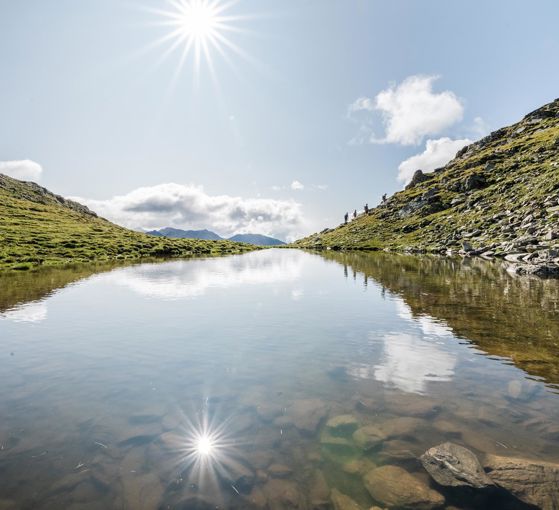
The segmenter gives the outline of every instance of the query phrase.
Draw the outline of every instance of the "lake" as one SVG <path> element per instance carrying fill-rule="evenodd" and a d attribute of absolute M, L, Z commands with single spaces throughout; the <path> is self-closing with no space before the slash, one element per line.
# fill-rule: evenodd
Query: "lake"
<path fill-rule="evenodd" d="M 367 490 L 362 477 L 382 466 L 393 466 L 405 493 L 408 475 L 435 501 L 416 508 L 529 508 L 503 490 L 465 491 L 436 485 L 417 459 L 429 448 L 448 441 L 467 447 L 481 459 L 490 454 L 559 464 L 559 281 L 511 277 L 499 264 L 478 260 L 361 253 L 311 253 L 276 248 L 232 257 L 121 266 L 85 266 L 0 276 L 0 509 L 93 509 L 330 508 L 330 489 L 337 489 L 363 508 L 396 506 L 385 493 L 398 491 L 398 480 L 380 480 L 378 489 Z M 336 498 L 336 509 L 354 509 L 346 499 Z"/>

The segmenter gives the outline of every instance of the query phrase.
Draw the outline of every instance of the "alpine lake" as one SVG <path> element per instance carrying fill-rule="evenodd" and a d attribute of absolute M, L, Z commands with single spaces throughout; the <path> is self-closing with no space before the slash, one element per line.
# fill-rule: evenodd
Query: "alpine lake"
<path fill-rule="evenodd" d="M 0 275 L 0 509 L 194 509 L 319 509 L 352 510 L 377 508 L 506 509 L 559 509 L 559 281 L 510 276 L 498 262 L 378 253 L 311 252 L 273 248 L 238 256 L 113 266 L 93 265 Z M 457 473 L 427 471 L 422 455 L 431 448 L 448 442 L 466 448 L 474 465 L 449 466 L 476 471 L 476 479 Z"/>

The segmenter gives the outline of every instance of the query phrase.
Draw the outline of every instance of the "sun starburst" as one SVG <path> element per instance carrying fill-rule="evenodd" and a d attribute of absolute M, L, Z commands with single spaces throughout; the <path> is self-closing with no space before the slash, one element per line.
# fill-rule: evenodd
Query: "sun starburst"
<path fill-rule="evenodd" d="M 156 41 L 156 45 L 164 44 L 168 45 L 162 56 L 162 60 L 175 52 L 179 52 L 180 56 L 176 74 L 180 73 L 187 61 L 192 57 L 193 63 L 194 78 L 199 78 L 202 60 L 206 63 L 213 76 L 214 72 L 213 52 L 216 52 L 231 65 L 231 61 L 227 53 L 231 52 L 246 58 L 246 53 L 225 34 L 235 32 L 244 32 L 234 23 L 247 17 L 227 15 L 227 11 L 236 4 L 237 0 L 226 2 L 218 0 L 168 0 L 169 9 L 165 10 L 151 10 L 163 19 L 156 25 L 162 25 L 171 29 L 168 33 Z"/>

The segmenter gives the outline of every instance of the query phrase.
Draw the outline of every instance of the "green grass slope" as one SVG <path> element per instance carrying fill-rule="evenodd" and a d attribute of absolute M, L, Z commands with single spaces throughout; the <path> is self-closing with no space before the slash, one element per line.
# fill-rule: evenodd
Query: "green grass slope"
<path fill-rule="evenodd" d="M 23 182 L 0 174 L 0 269 L 15 269 L 24 270 L 39 266 L 58 265 L 76 262 L 130 260 L 156 257 L 169 258 L 249 252 L 255 247 L 227 241 L 209 241 L 185 239 L 171 239 L 150 236 L 123 228 L 101 218 L 84 206 L 56 195 L 34 183 Z"/>
<path fill-rule="evenodd" d="M 478 253 L 491 250 L 493 255 L 545 249 L 554 256 L 554 249 L 559 247 L 559 99 L 533 112 L 514 125 L 500 129 L 479 141 L 462 149 L 452 161 L 431 173 L 419 176 L 418 182 L 395 194 L 382 204 L 347 224 L 312 235 L 296 242 L 295 246 L 316 249 L 385 249 L 399 251 L 415 251 L 438 252 L 462 250 Z"/>

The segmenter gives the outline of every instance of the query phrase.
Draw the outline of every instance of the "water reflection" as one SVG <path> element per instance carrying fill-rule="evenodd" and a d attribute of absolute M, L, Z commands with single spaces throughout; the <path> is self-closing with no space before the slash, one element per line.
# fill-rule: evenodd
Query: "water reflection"
<path fill-rule="evenodd" d="M 47 317 L 48 311 L 46 302 L 38 301 L 34 302 L 32 301 L 17 306 L 0 313 L 0 320 L 8 320 L 16 322 L 27 322 L 31 323 L 44 321 Z"/>
<path fill-rule="evenodd" d="M 321 255 L 341 264 L 347 276 L 349 266 L 354 275 L 365 283 L 372 280 L 380 286 L 382 296 L 387 291 L 400 299 L 399 304 L 401 317 L 413 320 L 425 330 L 438 335 L 455 335 L 466 340 L 488 354 L 507 360 L 534 376 L 541 377 L 554 386 L 559 384 L 559 281 L 515 277 L 506 272 L 499 264 L 477 259 L 452 259 L 426 256 L 421 257 L 381 253 L 350 253 L 328 252 Z"/>
<path fill-rule="evenodd" d="M 370 331 L 369 338 L 372 345 L 381 349 L 374 349 L 370 364 L 359 363 L 349 369 L 349 374 L 355 377 L 365 379 L 374 379 L 387 385 L 408 393 L 424 394 L 428 393 L 428 383 L 449 382 L 453 378 L 456 361 L 456 357 L 451 350 L 454 343 L 452 331 L 444 323 L 440 323 L 428 316 L 422 316 L 414 318 L 410 309 L 401 298 L 396 297 L 392 300 L 397 311 L 398 316 L 405 320 L 411 330 L 410 332 L 393 332 L 379 336 L 376 331 Z"/>
<path fill-rule="evenodd" d="M 209 289 L 268 284 L 276 282 L 294 281 L 300 276 L 302 260 L 293 252 L 286 252 L 286 256 L 278 258 L 273 251 L 250 253 L 246 255 L 212 259 L 169 262 L 165 264 L 146 264 L 130 267 L 104 276 L 114 283 L 128 288 L 141 295 L 158 299 L 171 300 L 203 296 Z M 293 291 L 294 300 L 301 297 L 301 291 L 297 289 Z"/>
<path fill-rule="evenodd" d="M 340 490 L 364 508 L 391 506 L 371 495 L 363 483 L 363 476 L 381 465 L 395 466 L 444 495 L 447 508 L 514 508 L 492 498 L 464 501 L 430 482 L 418 459 L 426 449 L 448 440 L 462 444 L 481 456 L 487 453 L 559 462 L 559 396 L 529 374 L 543 374 L 551 383 L 557 361 L 557 289 L 548 283 L 517 281 L 490 264 L 395 256 L 331 253 L 322 256 L 289 250 L 274 250 L 236 257 L 130 266 L 95 275 L 84 269 L 0 278 L 0 334 L 4 355 L 0 354 L 0 472 L 2 476 L 0 507 L 30 509 L 80 508 L 299 509 L 331 508 L 331 489 Z"/>

